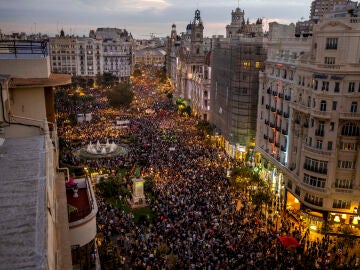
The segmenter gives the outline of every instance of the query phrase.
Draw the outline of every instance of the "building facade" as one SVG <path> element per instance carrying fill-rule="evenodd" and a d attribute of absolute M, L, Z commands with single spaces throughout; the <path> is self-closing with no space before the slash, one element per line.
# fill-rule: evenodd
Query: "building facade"
<path fill-rule="evenodd" d="M 50 52 L 51 70 L 55 73 L 66 73 L 74 76 L 93 77 L 99 74 L 110 73 L 122 80 L 128 80 L 133 69 L 134 57 L 134 42 L 131 35 L 125 30 L 114 28 L 99 28 L 95 31 L 91 30 L 88 37 L 78 37 L 66 35 L 62 29 L 60 35 L 50 39 Z"/>
<path fill-rule="evenodd" d="M 206 49 L 209 42 L 204 42 L 203 32 L 204 28 L 201 16 L 199 10 L 196 9 L 194 19 L 187 25 L 186 32 L 181 33 L 180 37 L 176 35 L 176 29 L 174 24 L 172 27 L 171 37 L 169 40 L 167 50 L 170 54 L 167 58 L 167 71 L 170 76 L 176 91 L 174 94 L 175 98 L 180 98 L 188 102 L 192 110 L 192 114 L 202 120 L 208 120 L 208 116 L 210 108 L 211 68 L 209 64 L 209 53 Z"/>
<path fill-rule="evenodd" d="M 257 113 L 254 109 L 257 105 L 258 95 L 258 83 L 259 73 L 263 68 L 266 57 L 266 53 L 263 42 L 263 33 L 253 29 L 261 29 L 261 20 L 253 25 L 244 22 L 244 12 L 237 8 L 232 14 L 232 23 L 226 27 L 227 33 L 227 37 L 213 37 L 211 57 L 212 74 L 211 91 L 211 107 L 210 122 L 216 126 L 216 135 L 230 156 L 245 159 L 247 152 L 255 145 L 255 140 Z"/>
<path fill-rule="evenodd" d="M 310 45 L 304 38 L 298 39 L 285 50 L 278 46 L 280 58 L 275 58 L 270 54 L 268 58 L 266 71 L 262 76 L 258 109 L 259 113 L 257 144 L 256 148 L 263 158 L 262 167 L 266 167 L 266 176 L 277 183 L 275 189 L 279 195 L 279 204 L 293 212 L 301 222 L 311 229 L 324 232 L 339 232 L 346 227 L 359 234 L 358 226 L 359 192 L 360 181 L 358 157 L 360 152 L 358 147 L 359 131 L 359 120 L 358 105 L 360 101 L 360 50 L 357 45 L 360 41 L 360 20 L 349 15 L 345 17 L 335 18 L 323 18 L 313 27 L 313 36 L 309 37 Z M 284 56 L 294 50 L 298 60 L 294 63 L 284 62 Z"/>

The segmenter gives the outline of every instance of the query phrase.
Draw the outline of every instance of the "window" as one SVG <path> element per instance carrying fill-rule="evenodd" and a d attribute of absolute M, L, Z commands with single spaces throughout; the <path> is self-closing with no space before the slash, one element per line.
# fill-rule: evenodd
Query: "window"
<path fill-rule="evenodd" d="M 348 143 L 340 142 L 340 150 L 347 151 L 356 151 L 357 149 L 356 143 Z"/>
<path fill-rule="evenodd" d="M 318 173 L 325 174 L 327 174 L 327 170 L 328 162 L 309 158 L 310 157 L 305 157 L 304 168 L 304 169 Z"/>
<path fill-rule="evenodd" d="M 262 96 L 261 101 L 262 106 L 264 103 L 264 96 Z"/>
<path fill-rule="evenodd" d="M 306 174 L 304 174 L 304 177 L 303 182 L 308 185 L 315 186 L 313 187 L 325 188 L 326 180 L 325 178 L 320 178 Z"/>
<path fill-rule="evenodd" d="M 353 185 L 352 184 L 352 180 L 350 179 L 336 179 L 335 182 L 335 188 L 339 188 L 352 189 Z"/>
<path fill-rule="evenodd" d="M 333 204 L 333 208 L 344 209 L 350 209 L 350 201 L 342 200 L 340 200 L 334 199 Z"/>
<path fill-rule="evenodd" d="M 348 88 L 348 92 L 350 93 L 354 92 L 355 88 L 355 82 L 349 82 Z"/>
<path fill-rule="evenodd" d="M 326 101 L 322 100 L 320 104 L 320 111 L 326 111 Z"/>
<path fill-rule="evenodd" d="M 354 161 L 342 160 L 338 160 L 338 168 L 343 169 L 354 169 L 355 167 L 356 162 Z"/>
<path fill-rule="evenodd" d="M 313 85 L 314 85 L 313 89 L 316 90 L 318 89 L 318 80 L 314 80 Z"/>
<path fill-rule="evenodd" d="M 334 91 L 334 92 L 338 93 L 340 90 L 340 83 L 339 82 L 335 82 Z"/>
<path fill-rule="evenodd" d="M 327 150 L 330 151 L 332 150 L 333 143 L 330 141 L 328 143 Z"/>
<path fill-rule="evenodd" d="M 255 62 L 255 66 L 256 68 L 260 68 L 261 66 L 261 62 Z"/>
<path fill-rule="evenodd" d="M 300 196 L 301 192 L 300 188 L 301 187 L 297 186 L 295 188 L 295 194 L 299 196 Z"/>
<path fill-rule="evenodd" d="M 335 63 L 335 57 L 325 57 L 324 60 L 324 64 L 330 65 L 334 65 Z"/>
<path fill-rule="evenodd" d="M 318 197 L 310 194 L 306 193 L 304 197 L 304 200 L 309 203 L 317 206 L 322 206 L 323 204 L 323 198 Z"/>
<path fill-rule="evenodd" d="M 348 123 L 343 126 L 341 135 L 346 136 L 358 136 L 360 135 L 359 128 L 358 126 L 353 123 Z"/>
<path fill-rule="evenodd" d="M 329 82 L 327 81 L 323 81 L 322 84 L 322 91 L 328 91 L 329 89 Z"/>
<path fill-rule="evenodd" d="M 318 149 L 322 149 L 323 143 L 323 141 L 321 140 L 317 140 L 316 143 L 316 148 Z"/>
<path fill-rule="evenodd" d="M 352 102 L 350 110 L 350 112 L 355 113 L 357 112 L 357 102 L 355 101 L 353 102 Z"/>
<path fill-rule="evenodd" d="M 337 101 L 333 101 L 332 106 L 332 110 L 335 111 L 336 111 L 337 105 Z"/>
<path fill-rule="evenodd" d="M 326 41 L 326 49 L 332 49 L 336 50 L 337 49 L 338 39 L 339 38 L 327 38 Z"/>
<path fill-rule="evenodd" d="M 335 122 L 334 124 L 334 122 L 330 122 L 330 131 L 334 131 Z"/>

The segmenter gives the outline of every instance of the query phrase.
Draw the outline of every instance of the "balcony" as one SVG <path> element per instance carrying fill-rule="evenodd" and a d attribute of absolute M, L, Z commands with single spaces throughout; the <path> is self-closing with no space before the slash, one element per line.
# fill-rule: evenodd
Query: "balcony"
<path fill-rule="evenodd" d="M 307 122 L 305 122 L 303 126 L 305 127 L 303 128 L 309 128 L 309 123 Z"/>
<path fill-rule="evenodd" d="M 268 135 L 264 134 L 264 139 L 267 140 L 269 138 Z"/>
<path fill-rule="evenodd" d="M 264 125 L 269 125 L 269 122 L 266 118 L 264 122 L 266 124 Z"/>
<path fill-rule="evenodd" d="M 278 95 L 278 92 L 276 91 L 272 91 L 273 96 L 277 97 L 276 96 Z"/>
<path fill-rule="evenodd" d="M 75 179 L 74 182 L 75 186 L 69 187 L 66 188 L 66 192 L 68 208 L 68 216 L 70 231 L 70 237 L 72 245 L 78 245 L 82 246 L 88 243 L 94 239 L 96 234 L 96 220 L 97 206 L 94 194 L 92 187 L 88 178 L 84 178 L 80 179 Z"/>
<path fill-rule="evenodd" d="M 43 58 L 48 56 L 48 48 L 47 41 L 41 41 L 21 40 L 0 40 L 0 59 L 6 59 L 13 58 L 11 59 L 24 58 L 28 58 L 26 59 L 33 58 L 31 59 L 38 58 Z"/>
<path fill-rule="evenodd" d="M 279 126 L 276 126 L 275 130 L 276 128 L 276 131 L 280 132 L 281 130 L 280 124 Z"/>
<path fill-rule="evenodd" d="M 306 164 L 305 163 L 303 168 L 306 170 L 321 174 L 327 174 L 327 168 L 317 167 L 312 165 Z"/>
<path fill-rule="evenodd" d="M 287 101 L 291 101 L 291 96 L 285 95 L 285 100 Z"/>
<path fill-rule="evenodd" d="M 273 93 L 272 92 L 272 91 L 269 87 L 267 90 L 268 95 L 269 94 Z"/>
<path fill-rule="evenodd" d="M 283 93 L 279 93 L 278 97 L 279 95 L 279 98 L 283 98 L 282 99 L 284 98 L 284 94 Z"/>
<path fill-rule="evenodd" d="M 286 147 L 282 145 L 281 147 L 281 151 L 284 152 L 286 152 Z"/>
<path fill-rule="evenodd" d="M 283 113 L 283 111 L 281 110 L 277 110 L 277 113 L 280 115 L 284 114 Z"/>
<path fill-rule="evenodd" d="M 270 138 L 268 139 L 270 143 L 274 143 L 274 138 Z"/>
<path fill-rule="evenodd" d="M 275 146 L 278 148 L 280 148 L 280 143 L 275 143 Z"/>
<path fill-rule="evenodd" d="M 305 143 L 303 145 L 304 150 L 313 154 L 324 155 L 329 156 L 331 155 L 331 151 L 330 150 L 326 150 L 317 148 L 310 146 Z"/>
<path fill-rule="evenodd" d="M 269 124 L 271 128 L 275 128 L 275 123 L 271 122 L 269 123 L 271 124 Z"/>
<path fill-rule="evenodd" d="M 288 112 L 284 112 L 283 114 L 284 118 L 287 118 L 285 119 L 289 118 L 289 113 Z"/>
<path fill-rule="evenodd" d="M 359 120 L 360 118 L 360 113 L 340 113 L 339 118 L 345 120 Z"/>
<path fill-rule="evenodd" d="M 270 105 L 266 104 L 265 108 L 268 110 L 270 110 Z"/>
<path fill-rule="evenodd" d="M 276 107 L 271 107 L 271 112 L 276 112 Z"/>
<path fill-rule="evenodd" d="M 324 130 L 320 129 L 321 130 L 318 129 L 316 130 L 315 131 L 315 136 L 322 137 L 324 137 Z"/>
<path fill-rule="evenodd" d="M 282 129 L 282 134 L 284 135 L 288 135 L 288 129 Z"/>

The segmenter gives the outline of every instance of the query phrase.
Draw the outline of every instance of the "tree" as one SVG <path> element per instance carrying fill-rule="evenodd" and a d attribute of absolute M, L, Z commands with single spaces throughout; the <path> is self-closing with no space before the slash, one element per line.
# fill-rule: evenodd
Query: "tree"
<path fill-rule="evenodd" d="M 135 77 L 138 77 L 142 75 L 142 73 L 140 69 L 138 68 L 136 68 L 133 73 L 134 78 Z"/>
<path fill-rule="evenodd" d="M 134 94 L 128 82 L 121 82 L 113 88 L 107 91 L 107 96 L 109 100 L 110 105 L 113 107 L 121 107 L 128 108 L 132 102 L 133 100 Z"/>

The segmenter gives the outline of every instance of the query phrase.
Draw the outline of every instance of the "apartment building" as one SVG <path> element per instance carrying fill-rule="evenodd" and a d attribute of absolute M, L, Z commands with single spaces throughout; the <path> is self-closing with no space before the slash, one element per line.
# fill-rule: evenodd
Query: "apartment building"
<path fill-rule="evenodd" d="M 256 149 L 261 155 L 262 176 L 269 180 L 277 197 L 276 206 L 287 208 L 304 224 L 309 228 L 316 231 L 339 232 L 346 227 L 351 229 L 353 233 L 359 234 L 358 219 L 360 178 L 358 157 L 360 152 L 358 146 L 360 114 L 358 112 L 358 105 L 360 101 L 360 50 L 358 46 L 360 39 L 360 20 L 349 13 L 346 17 L 322 18 L 313 28 L 313 37 L 289 39 L 270 45 L 265 72 L 261 73 L 260 80 Z"/>
<path fill-rule="evenodd" d="M 122 80 L 128 80 L 133 69 L 134 57 L 134 43 L 131 35 L 125 30 L 114 28 L 99 28 L 95 31 L 91 29 L 89 37 L 78 37 L 66 35 L 62 29 L 60 35 L 50 39 L 50 51 L 51 69 L 55 74 L 60 72 L 70 74 L 74 76 L 93 77 L 99 74 L 110 73 Z"/>
<path fill-rule="evenodd" d="M 0 248 L 0 264 L 10 269 L 72 269 L 81 266 L 90 268 L 91 263 L 95 265 L 90 259 L 96 232 L 96 217 L 97 207 L 92 188 L 86 180 L 78 181 L 78 198 L 73 198 L 74 190 L 66 190 L 66 185 L 69 179 L 68 168 L 59 168 L 58 157 L 58 142 L 54 102 L 54 92 L 58 86 L 66 85 L 71 83 L 71 74 L 50 73 L 50 63 L 49 50 L 47 41 L 0 41 L 0 92 L 1 96 L 0 111 L 0 182 L 2 187 L 0 199 L 1 217 L 1 233 L 2 244 Z M 69 213 L 69 204 L 73 204 L 75 212 Z M 84 202 L 80 207 L 79 202 Z"/>

